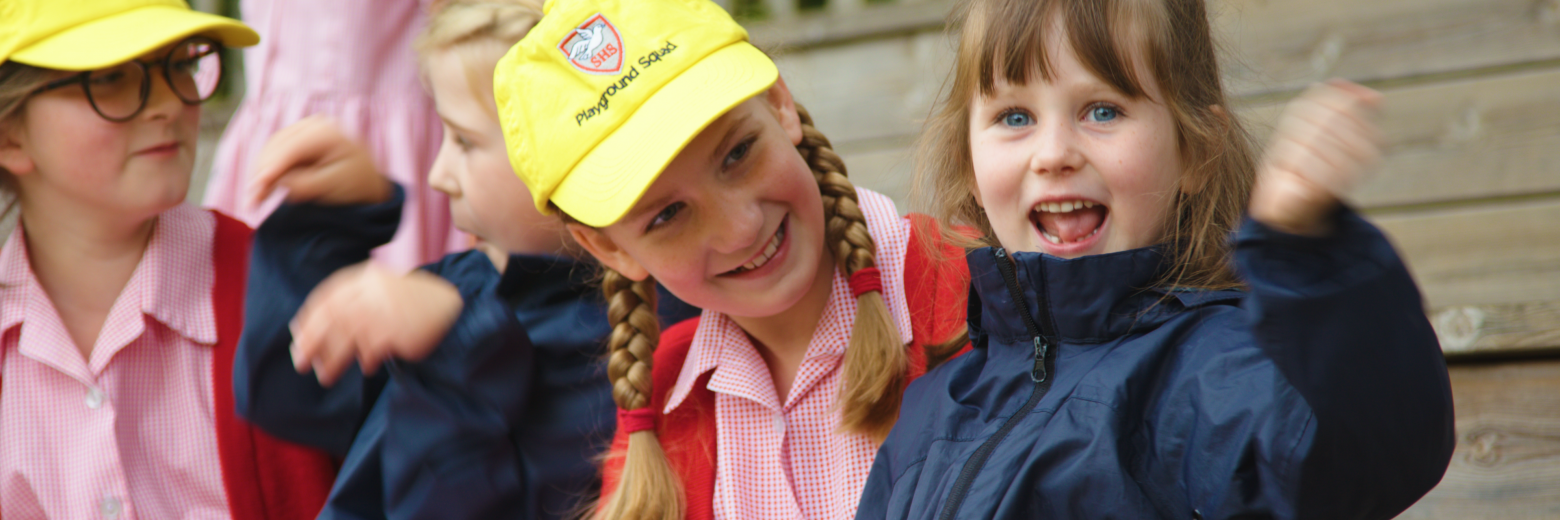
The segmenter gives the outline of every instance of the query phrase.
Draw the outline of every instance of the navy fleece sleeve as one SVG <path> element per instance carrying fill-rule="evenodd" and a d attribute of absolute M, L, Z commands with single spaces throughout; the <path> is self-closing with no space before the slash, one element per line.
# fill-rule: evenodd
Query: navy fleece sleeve
<path fill-rule="evenodd" d="M 1319 238 L 1288 235 L 1248 220 L 1236 236 L 1236 262 L 1252 289 L 1246 304 L 1254 320 L 1254 337 L 1312 409 L 1316 420 L 1298 454 L 1304 456 L 1296 511 L 1300 518 L 1390 518 L 1414 503 L 1442 479 L 1455 444 L 1452 403 L 1445 362 L 1415 284 L 1392 247 L 1377 229 L 1346 208 L 1336 213 L 1332 234 Z"/>
<path fill-rule="evenodd" d="M 398 186 L 391 200 L 375 205 L 356 206 L 282 205 L 255 231 L 246 297 L 245 325 L 234 364 L 234 393 L 239 415 L 279 438 L 319 448 L 344 458 L 358 429 L 387 379 L 382 374 L 367 379 L 355 364 L 330 388 L 321 387 L 313 374 L 299 374 L 294 370 L 289 350 L 292 340 L 289 324 L 311 290 L 336 270 L 367 259 L 371 250 L 391 240 L 399 223 L 404 194 Z"/>
<path fill-rule="evenodd" d="M 416 363 L 396 361 L 390 365 L 394 383 L 385 392 L 389 417 L 383 457 L 387 519 L 499 518 L 511 516 L 526 510 L 527 496 L 521 459 L 512 437 L 530 398 L 534 350 L 521 323 L 496 292 L 500 277 L 482 254 L 473 252 L 449 257 L 442 264 L 429 268 L 457 285 L 465 305 L 453 328 L 428 358 Z"/>

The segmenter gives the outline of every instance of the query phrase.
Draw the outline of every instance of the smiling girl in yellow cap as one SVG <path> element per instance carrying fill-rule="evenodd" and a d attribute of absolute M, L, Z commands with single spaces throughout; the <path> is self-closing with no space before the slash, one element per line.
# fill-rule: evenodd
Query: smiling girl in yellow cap
<path fill-rule="evenodd" d="M 17 212 L 20 221 L 0 252 L 0 518 L 183 518 L 286 519 L 313 517 L 319 510 L 335 469 L 327 456 L 268 438 L 234 415 L 231 375 L 235 345 L 240 331 L 249 230 L 237 221 L 184 204 L 194 160 L 200 103 L 214 95 L 222 75 L 221 47 L 253 45 L 258 36 L 237 21 L 193 12 L 181 0 L 0 0 L 0 187 L 6 213 Z"/>
<path fill-rule="evenodd" d="M 609 370 L 619 411 L 617 436 L 607 459 L 599 515 L 608 518 L 842 518 L 852 516 L 879 443 L 896 420 L 903 386 L 926 369 L 930 353 L 945 354 L 961 330 L 967 275 L 958 251 L 923 229 L 926 217 L 902 217 L 887 197 L 850 185 L 841 159 L 793 98 L 771 60 L 748 42 L 746 32 L 709 0 L 549 0 L 542 22 L 496 66 L 495 91 L 510 158 L 541 211 L 561 213 L 573 237 L 606 267 L 603 282 L 613 326 Z M 658 283 L 705 314 L 661 332 L 656 325 L 654 287 Z"/>

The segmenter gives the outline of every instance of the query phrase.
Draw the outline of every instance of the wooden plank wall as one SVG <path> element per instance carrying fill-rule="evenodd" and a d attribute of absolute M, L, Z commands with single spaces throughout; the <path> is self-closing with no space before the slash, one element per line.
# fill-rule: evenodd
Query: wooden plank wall
<path fill-rule="evenodd" d="M 1560 518 L 1560 0 L 1210 0 L 1210 12 L 1222 44 L 1226 80 L 1238 112 L 1258 135 L 1266 137 L 1283 104 L 1310 83 L 1337 75 L 1380 89 L 1387 98 L 1381 123 L 1387 138 L 1384 161 L 1375 177 L 1355 193 L 1354 202 L 1389 234 L 1417 276 L 1450 363 L 1458 409 L 1459 450 L 1443 484 L 1402 517 L 1407 518 Z M 749 24 L 754 41 L 776 56 L 785 80 L 844 157 L 856 182 L 891 195 L 906 211 L 912 168 L 908 151 L 951 66 L 953 47 L 943 32 L 943 18 L 953 5 L 950 0 L 926 0 L 856 7 L 853 14 L 788 15 L 779 20 Z"/>

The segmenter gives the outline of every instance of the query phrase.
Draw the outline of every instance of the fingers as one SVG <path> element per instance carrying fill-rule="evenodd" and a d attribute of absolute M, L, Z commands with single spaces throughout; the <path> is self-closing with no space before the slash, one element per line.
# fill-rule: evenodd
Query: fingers
<path fill-rule="evenodd" d="M 1380 158 L 1382 137 L 1374 121 L 1383 101 L 1380 94 L 1368 88 L 1342 80 L 1331 80 L 1311 87 L 1286 108 L 1262 161 L 1256 188 L 1253 192 L 1250 209 L 1253 218 L 1288 232 L 1313 235 L 1322 232 L 1323 219 L 1339 200 L 1363 180 L 1370 169 Z"/>
<path fill-rule="evenodd" d="M 314 166 L 326 164 L 334 157 L 345 154 L 357 145 L 344 134 L 333 120 L 322 116 L 309 116 L 275 133 L 262 148 L 251 170 L 245 191 L 247 202 L 253 206 L 261 203 L 279 187 L 287 187 L 287 179 L 316 176 Z M 314 193 L 290 194 L 289 201 L 312 200 Z"/>
<path fill-rule="evenodd" d="M 301 312 L 296 322 L 293 349 L 293 360 L 295 369 L 300 373 L 314 372 L 319 382 L 324 386 L 329 387 L 348 369 L 355 356 L 355 347 L 350 336 L 332 325 L 331 306 L 318 306 L 306 312 Z"/>
<path fill-rule="evenodd" d="M 1292 171 L 1326 188 L 1335 195 L 1345 194 L 1364 178 L 1364 174 L 1379 158 L 1381 137 L 1373 119 L 1380 103 L 1380 94 L 1355 84 L 1334 80 L 1314 87 L 1290 106 L 1276 135 L 1270 157 L 1273 166 Z"/>
<path fill-rule="evenodd" d="M 312 291 L 296 315 L 292 326 L 294 334 L 293 355 L 294 368 L 301 374 L 313 370 L 322 385 L 330 386 L 344 373 L 356 356 L 357 347 L 352 329 L 343 325 L 339 310 L 351 307 L 356 299 L 350 283 L 363 270 L 361 264 L 339 270 L 324 280 Z"/>

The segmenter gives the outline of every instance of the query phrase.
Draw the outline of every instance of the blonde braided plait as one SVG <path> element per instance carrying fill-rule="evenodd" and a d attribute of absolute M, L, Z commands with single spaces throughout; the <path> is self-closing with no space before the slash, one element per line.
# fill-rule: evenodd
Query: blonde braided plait
<path fill-rule="evenodd" d="M 896 421 L 909 363 L 908 354 L 880 292 L 869 292 L 857 297 L 857 311 L 844 361 L 844 383 L 838 395 L 842 429 L 867 436 L 878 442 L 882 441 Z M 814 127 L 809 113 L 799 103 L 796 107 L 804 136 L 797 148 L 813 172 L 820 188 L 826 220 L 826 242 L 838 266 L 848 277 L 860 270 L 875 266 L 875 242 L 870 235 L 853 185 L 847 177 L 843 161 L 832 149 L 830 141 Z"/>
<path fill-rule="evenodd" d="M 607 314 L 612 331 L 609 337 L 608 376 L 612 384 L 614 401 L 622 410 L 637 410 L 651 403 L 653 355 L 659 340 L 659 323 L 656 310 L 656 284 L 652 277 L 636 282 L 610 269 L 603 268 L 603 293 L 607 302 Z M 627 451 L 615 490 L 596 509 L 597 518 L 637 520 L 680 520 L 683 514 L 680 480 L 671 467 L 654 430 L 645 430 L 629 434 Z"/>
<path fill-rule="evenodd" d="M 608 378 L 613 382 L 613 397 L 618 407 L 628 411 L 648 406 L 652 388 L 651 369 L 653 353 L 659 339 L 659 324 L 657 319 L 655 283 L 652 277 L 638 283 L 610 269 L 603 276 L 603 292 L 608 304 L 608 318 L 612 328 L 609 340 Z"/>

